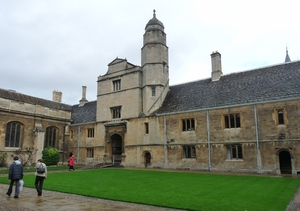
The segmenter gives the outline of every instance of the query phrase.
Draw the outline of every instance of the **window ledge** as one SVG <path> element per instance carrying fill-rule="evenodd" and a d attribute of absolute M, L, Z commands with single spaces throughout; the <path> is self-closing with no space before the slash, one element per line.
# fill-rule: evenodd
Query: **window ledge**
<path fill-rule="evenodd" d="M 278 125 L 277 126 L 277 127 L 282 128 L 286 128 L 286 125 L 284 124 L 280 124 Z"/>
<path fill-rule="evenodd" d="M 183 131 L 180 133 L 195 133 L 195 130 L 189 130 L 187 131 Z"/>
<path fill-rule="evenodd" d="M 240 127 L 238 128 L 224 128 L 224 130 L 241 130 L 243 128 Z"/>
<path fill-rule="evenodd" d="M 233 162 L 231 161 L 236 162 L 243 162 L 245 160 L 241 159 L 228 159 L 224 160 L 226 161 Z"/>
<path fill-rule="evenodd" d="M 196 158 L 182 158 L 183 161 L 187 161 L 185 160 L 192 161 L 196 161 Z"/>
<path fill-rule="evenodd" d="M 5 147 L 6 150 L 18 150 L 22 148 L 19 147 Z"/>

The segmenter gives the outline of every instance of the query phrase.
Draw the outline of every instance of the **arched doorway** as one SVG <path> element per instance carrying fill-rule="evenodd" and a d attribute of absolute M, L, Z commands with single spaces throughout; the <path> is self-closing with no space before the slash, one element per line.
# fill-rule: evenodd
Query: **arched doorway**
<path fill-rule="evenodd" d="M 144 153 L 145 167 L 149 167 L 151 164 L 151 155 L 149 151 L 147 151 L 145 152 Z"/>
<path fill-rule="evenodd" d="M 284 150 L 284 151 L 279 152 L 279 158 L 280 170 L 281 174 L 292 174 L 291 156 L 290 152 Z"/>
<path fill-rule="evenodd" d="M 122 159 L 121 155 L 122 155 L 123 144 L 122 143 L 122 137 L 120 135 L 116 134 L 115 134 L 113 135 L 112 135 L 110 139 L 112 144 L 111 143 L 112 149 L 112 158 L 114 163 L 121 163 Z"/>

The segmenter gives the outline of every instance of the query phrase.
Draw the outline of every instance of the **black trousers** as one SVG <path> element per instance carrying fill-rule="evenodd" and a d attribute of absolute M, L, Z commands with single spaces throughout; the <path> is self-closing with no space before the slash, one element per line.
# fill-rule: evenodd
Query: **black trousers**
<path fill-rule="evenodd" d="M 38 195 L 42 195 L 43 182 L 44 182 L 45 177 L 37 176 L 36 175 L 35 183 L 35 187 L 37 191 Z"/>
<path fill-rule="evenodd" d="M 13 180 L 13 178 L 10 182 L 9 188 L 7 192 L 8 195 L 11 195 L 13 188 L 14 183 L 16 183 L 15 192 L 15 196 L 19 196 L 20 191 L 19 188 L 19 179 L 15 180 L 17 179 Z"/>

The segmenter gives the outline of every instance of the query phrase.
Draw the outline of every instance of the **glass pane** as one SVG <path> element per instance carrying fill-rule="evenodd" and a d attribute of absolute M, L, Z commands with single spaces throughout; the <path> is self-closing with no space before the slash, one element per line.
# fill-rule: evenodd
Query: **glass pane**
<path fill-rule="evenodd" d="M 284 118 L 283 111 L 281 110 L 279 111 L 278 112 L 278 124 L 284 124 Z"/>
<path fill-rule="evenodd" d="M 230 128 L 235 128 L 235 119 L 234 115 L 230 115 Z"/>
<path fill-rule="evenodd" d="M 240 115 L 238 113 L 236 116 L 236 127 L 239 128 L 240 126 Z"/>
<path fill-rule="evenodd" d="M 237 151 L 236 146 L 232 146 L 232 158 L 237 158 L 237 156 L 236 149 Z"/>
<path fill-rule="evenodd" d="M 225 128 L 229 128 L 229 117 L 227 116 L 225 116 Z"/>

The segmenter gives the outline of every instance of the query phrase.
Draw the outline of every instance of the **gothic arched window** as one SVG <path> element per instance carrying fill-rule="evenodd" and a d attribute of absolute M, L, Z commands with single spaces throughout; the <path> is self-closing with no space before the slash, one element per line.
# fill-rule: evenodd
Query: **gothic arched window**
<path fill-rule="evenodd" d="M 47 127 L 45 137 L 45 145 L 43 146 L 47 147 L 51 147 L 56 148 L 57 142 L 56 144 L 57 140 L 57 136 L 58 137 L 57 133 L 58 131 L 56 127 L 50 126 L 51 127 Z"/>
<path fill-rule="evenodd" d="M 7 122 L 6 128 L 5 143 L 5 147 L 15 147 L 19 148 L 20 146 L 21 135 L 21 131 L 22 125 L 18 122 L 9 122 L 8 124 Z"/>

